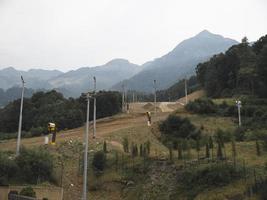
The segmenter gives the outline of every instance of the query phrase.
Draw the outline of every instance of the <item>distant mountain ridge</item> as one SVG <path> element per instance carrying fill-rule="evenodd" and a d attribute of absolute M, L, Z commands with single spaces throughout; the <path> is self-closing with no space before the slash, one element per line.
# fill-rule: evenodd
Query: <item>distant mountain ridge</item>
<path fill-rule="evenodd" d="M 50 86 L 48 82 L 49 79 L 54 78 L 59 75 L 64 73 L 63 72 L 56 70 L 51 70 L 35 69 L 31 69 L 27 71 L 20 70 L 16 70 L 16 69 L 12 67 L 8 67 L 1 70 L 0 71 L 0 88 L 5 89 L 5 90 L 11 88 L 15 86 L 21 85 L 21 81 L 20 76 L 23 76 L 27 83 L 27 87 L 30 88 L 36 89 L 45 88 L 45 89 L 50 88 Z"/>
<path fill-rule="evenodd" d="M 165 55 L 152 61 L 147 62 L 140 66 L 132 63 L 125 59 L 115 59 L 103 65 L 92 67 L 83 67 L 76 70 L 72 70 L 65 73 L 55 70 L 32 69 L 27 71 L 23 71 L 17 70 L 11 67 L 0 70 L 0 88 L 7 89 L 21 84 L 20 77 L 22 74 L 26 82 L 26 87 L 36 90 L 41 89 L 49 90 L 50 89 L 55 89 L 61 92 L 66 96 L 78 97 L 83 92 L 93 89 L 93 76 L 96 76 L 97 80 L 97 90 L 120 90 L 123 83 L 127 89 L 145 92 L 152 92 L 153 88 L 153 79 L 157 80 L 157 89 L 166 89 L 179 80 L 183 79 L 186 76 L 192 75 L 197 64 L 207 60 L 215 54 L 226 51 L 230 47 L 238 43 L 237 41 L 212 33 L 206 30 L 204 30 L 195 36 L 185 40 L 180 43 L 171 51 Z"/>
<path fill-rule="evenodd" d="M 143 70 L 129 79 L 115 85 L 111 88 L 119 90 L 121 84 L 127 85 L 127 89 L 132 90 L 147 92 L 151 92 L 153 89 L 153 79 L 157 80 L 157 89 L 165 89 L 186 76 L 192 75 L 197 64 L 201 62 L 205 61 L 215 54 L 226 51 L 230 47 L 238 43 L 237 41 L 215 34 L 211 33 L 205 30 L 195 36 L 191 38 L 187 39 L 183 41 L 179 44 L 170 52 L 163 56 L 152 61 L 148 62 L 143 65 Z"/>
<path fill-rule="evenodd" d="M 131 63 L 125 59 L 114 59 L 103 65 L 94 67 L 83 67 L 76 70 L 72 70 L 65 73 L 61 72 L 57 70 L 52 70 L 32 69 L 27 71 L 23 71 L 17 70 L 11 67 L 0 70 L 0 88 L 5 90 L 11 88 L 15 86 L 21 86 L 21 81 L 20 76 L 22 75 L 26 82 L 26 87 L 34 89 L 42 89 L 46 90 L 51 89 L 55 89 L 60 92 L 61 92 L 67 97 L 75 97 L 80 96 L 81 93 L 93 88 L 93 76 L 97 77 L 97 90 L 107 90 L 113 85 L 123 80 L 131 77 L 143 69 L 139 66 Z"/>
<path fill-rule="evenodd" d="M 109 89 L 113 85 L 121 81 L 126 78 L 126 79 L 131 77 L 140 71 L 141 67 L 135 64 L 130 63 L 128 60 L 122 59 L 115 59 L 103 65 L 94 67 L 86 67 L 71 71 L 58 76 L 55 78 L 49 80 L 49 84 L 56 88 L 62 88 L 66 89 L 71 92 L 74 96 L 79 96 L 82 92 L 86 92 L 89 89 L 93 89 L 93 76 L 97 77 L 97 90 L 105 90 Z"/>

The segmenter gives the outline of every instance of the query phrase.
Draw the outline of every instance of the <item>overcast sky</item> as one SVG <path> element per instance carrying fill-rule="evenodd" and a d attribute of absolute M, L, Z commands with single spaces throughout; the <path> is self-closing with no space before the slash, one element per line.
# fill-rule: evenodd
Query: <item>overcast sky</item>
<path fill-rule="evenodd" d="M 193 36 L 204 29 L 240 41 L 245 34 L 251 42 L 267 33 L 267 0 L 261 0 L 0 0 L 0 68 L 12 66 L 18 69 L 40 68 L 49 69 L 57 69 L 65 71 L 85 66 L 92 66 L 101 65 L 115 58 L 125 58 L 137 65 L 161 56 L 171 50 L 180 42 L 185 39 Z"/>

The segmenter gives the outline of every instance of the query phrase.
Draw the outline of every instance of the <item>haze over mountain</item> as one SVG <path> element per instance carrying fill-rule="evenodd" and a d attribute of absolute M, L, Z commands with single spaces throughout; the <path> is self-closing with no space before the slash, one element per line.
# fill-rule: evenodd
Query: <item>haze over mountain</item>
<path fill-rule="evenodd" d="M 12 67 L 8 67 L 1 70 L 0 71 L 0 88 L 5 89 L 5 90 L 12 87 L 16 86 L 21 85 L 21 80 L 20 76 L 23 76 L 26 82 L 28 88 L 37 89 L 38 89 L 42 88 L 47 89 L 51 87 L 48 82 L 49 79 L 54 78 L 59 75 L 63 73 L 63 72 L 56 70 L 54 70 L 32 69 L 27 71 L 23 71 L 17 70 Z"/>
<path fill-rule="evenodd" d="M 26 83 L 26 87 L 34 89 L 55 89 L 63 93 L 67 97 L 71 96 L 75 97 L 79 96 L 83 92 L 85 92 L 93 88 L 93 76 L 97 76 L 97 90 L 107 90 L 113 85 L 123 80 L 131 77 L 142 69 L 140 66 L 131 63 L 127 60 L 123 59 L 115 59 L 103 65 L 94 67 L 84 67 L 77 70 L 73 70 L 65 73 L 55 70 L 38 70 L 34 69 L 27 71 L 19 71 L 11 67 L 0 70 L 0 88 L 6 89 L 21 85 L 21 81 L 20 76 L 22 75 Z"/>
<path fill-rule="evenodd" d="M 93 87 L 93 76 L 96 76 L 97 80 L 97 90 L 107 90 L 113 85 L 121 81 L 126 78 L 126 79 L 131 77 L 140 71 L 141 67 L 137 65 L 131 63 L 127 60 L 123 59 L 115 59 L 103 65 L 95 67 L 86 67 L 78 69 L 79 70 L 70 71 L 50 80 L 49 79 L 49 84 L 56 88 L 62 88 L 66 89 L 71 92 L 71 96 L 79 96 L 82 92 L 86 92 L 89 88 L 92 89 Z"/>
<path fill-rule="evenodd" d="M 127 89 L 135 90 L 145 92 L 151 92 L 153 88 L 153 79 L 157 80 L 157 89 L 166 89 L 174 83 L 188 75 L 193 74 L 195 68 L 198 63 L 205 61 L 215 54 L 226 51 L 231 46 L 238 43 L 237 41 L 223 37 L 219 35 L 213 34 L 206 30 L 204 30 L 195 36 L 184 41 L 179 44 L 171 51 L 167 54 L 150 62 L 147 62 L 141 66 L 131 63 L 127 60 L 123 59 L 115 59 L 103 65 L 94 67 L 84 67 L 64 73 L 57 70 L 50 70 L 34 69 L 27 71 L 18 71 L 11 67 L 0 70 L 0 88 L 7 89 L 21 84 L 20 80 L 20 76 L 23 75 L 26 82 L 26 87 L 34 89 L 56 89 L 61 92 L 66 96 L 71 96 L 76 97 L 89 89 L 93 89 L 93 76 L 96 76 L 97 80 L 97 90 L 106 90 L 110 89 L 115 90 L 121 90 L 122 83 L 126 84 Z"/>
<path fill-rule="evenodd" d="M 238 43 L 237 41 L 215 34 L 211 33 L 205 30 L 196 35 L 196 36 L 183 41 L 175 47 L 172 51 L 165 55 L 152 61 L 148 62 L 143 65 L 143 70 L 127 80 L 122 81 L 127 87 L 127 89 L 139 91 L 150 92 L 153 90 L 153 80 L 157 80 L 157 89 L 164 89 L 170 86 L 179 80 L 183 78 L 188 75 L 192 75 L 197 64 L 204 61 L 208 60 L 212 55 L 220 53 L 226 51 L 230 47 Z M 121 89 L 122 82 L 113 86 L 112 89 Z"/>

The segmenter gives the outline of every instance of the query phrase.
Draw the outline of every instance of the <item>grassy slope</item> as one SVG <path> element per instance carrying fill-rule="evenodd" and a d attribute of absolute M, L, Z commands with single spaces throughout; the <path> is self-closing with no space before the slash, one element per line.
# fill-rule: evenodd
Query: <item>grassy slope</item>
<path fill-rule="evenodd" d="M 90 189 L 89 194 L 89 199 L 112 199 L 136 199 L 137 194 L 142 193 L 147 193 L 149 199 L 169 199 L 166 187 L 170 186 L 173 180 L 171 176 L 172 169 L 167 166 L 161 171 L 157 171 L 158 166 L 152 163 L 150 171 L 154 173 L 147 173 L 140 177 L 140 182 L 136 181 L 133 186 L 127 188 L 123 182 L 125 178 L 124 170 L 115 171 L 114 162 L 115 150 L 120 152 L 120 158 L 128 159 L 128 167 L 131 167 L 131 161 L 122 151 L 122 139 L 126 137 L 132 142 L 140 144 L 150 140 L 151 144 L 151 156 L 159 158 L 168 158 L 168 149 L 160 143 L 157 138 L 159 132 L 156 124 L 150 128 L 145 125 L 146 116 L 134 115 L 127 116 L 116 116 L 107 121 L 99 124 L 99 133 L 98 138 L 94 141 L 90 140 L 90 160 L 92 160 L 92 150 L 94 151 L 102 149 L 102 142 L 106 139 L 108 146 L 108 166 L 103 175 L 98 177 L 94 173 L 90 164 L 89 176 L 88 180 Z M 63 186 L 65 191 L 64 195 L 64 199 L 68 200 L 75 199 L 79 199 L 81 195 L 82 177 L 78 169 L 78 154 L 68 149 L 74 145 L 68 141 L 82 141 L 83 135 L 83 128 L 62 132 L 58 138 L 60 142 L 66 142 L 60 147 L 50 147 L 49 149 L 57 155 L 60 155 L 59 151 L 67 153 L 69 157 L 64 160 Z M 210 116 L 202 116 L 188 113 L 181 107 L 174 113 L 177 115 L 187 117 L 198 127 L 204 126 L 204 133 L 211 134 L 219 128 L 226 130 L 233 130 L 236 126 L 234 119 L 230 118 Z M 254 142 L 237 143 L 237 148 L 238 160 L 241 162 L 245 161 L 249 167 L 261 167 L 267 159 L 267 154 L 265 153 L 260 157 L 256 156 L 256 151 Z M 197 199 L 225 199 L 226 196 L 232 196 L 243 192 L 245 188 L 243 180 L 220 188 L 212 188 L 208 191 L 204 191 L 197 196 Z M 24 139 L 25 146 L 39 146 L 43 140 L 42 138 Z M 0 144 L 0 149 L 13 149 L 15 141 L 11 140 Z M 162 183 L 152 185 L 151 181 L 158 173 L 159 175 L 157 180 Z M 57 161 L 56 173 L 59 178 L 61 172 L 60 163 Z M 177 160 L 177 153 L 174 151 L 175 164 L 178 166 L 184 163 Z M 160 113 L 157 119 L 163 119 L 168 115 L 165 113 Z M 229 143 L 227 146 L 227 155 L 231 156 L 231 147 Z M 177 199 L 183 199 L 182 194 L 177 194 L 172 198 Z M 142 163 L 141 159 L 137 158 L 134 164 Z M 197 158 L 196 152 L 192 150 L 193 159 Z M 204 147 L 200 153 L 205 154 Z"/>

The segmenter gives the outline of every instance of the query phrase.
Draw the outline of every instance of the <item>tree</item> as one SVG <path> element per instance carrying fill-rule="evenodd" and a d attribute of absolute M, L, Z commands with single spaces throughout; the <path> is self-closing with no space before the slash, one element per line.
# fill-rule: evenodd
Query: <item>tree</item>
<path fill-rule="evenodd" d="M 232 144 L 232 155 L 234 162 L 235 167 L 236 165 L 236 155 L 237 157 L 236 146 L 235 139 L 233 138 L 231 142 Z"/>
<path fill-rule="evenodd" d="M 150 140 L 146 141 L 145 145 L 144 145 L 147 151 L 146 151 L 148 156 L 149 155 L 150 155 L 151 142 L 149 141 Z"/>
<path fill-rule="evenodd" d="M 16 177 L 19 173 L 19 169 L 16 162 L 14 160 L 10 159 L 8 154 L 1 152 L 0 153 L 0 185 L 5 185 L 9 184 L 9 181 Z"/>
<path fill-rule="evenodd" d="M 223 159 L 223 155 L 222 150 L 221 142 L 218 141 L 217 154 L 217 159 L 222 160 Z"/>
<path fill-rule="evenodd" d="M 172 145 L 169 145 L 168 150 L 169 148 L 169 159 L 172 163 L 173 161 L 173 152 Z"/>
<path fill-rule="evenodd" d="M 70 98 L 66 99 L 62 94 L 54 90 L 47 92 L 37 92 L 33 94 L 31 98 L 24 98 L 23 123 L 22 130 L 25 131 L 35 130 L 32 132 L 36 133 L 36 130 L 39 129 L 37 132 L 39 134 L 41 129 L 46 129 L 47 123 L 52 122 L 56 123 L 58 130 L 70 129 L 82 126 L 85 120 L 86 112 L 86 98 L 83 96 L 77 99 Z M 101 91 L 96 94 L 97 102 L 97 118 L 99 118 L 113 115 L 120 112 L 121 108 L 120 100 L 121 102 L 120 94 L 117 92 L 105 92 Z M 19 114 L 20 104 L 20 99 L 11 102 L 2 109 L 0 109 L 0 130 L 7 133 L 12 133 L 17 131 L 17 126 Z M 90 116 L 93 117 L 93 108 L 90 111 Z M 93 100 L 92 105 L 93 107 Z M 21 94 L 21 88 L 20 91 Z M 0 94 L 1 97 L 1 91 Z"/>
<path fill-rule="evenodd" d="M 211 154 L 212 160 L 213 158 L 213 150 L 214 148 L 212 136 L 210 136 L 209 139 L 209 147 L 211 150 L 212 151 Z"/>
<path fill-rule="evenodd" d="M 196 70 L 197 78 L 202 87 L 204 88 L 208 97 L 231 97 L 234 95 L 254 95 L 262 97 L 267 97 L 267 81 L 266 76 L 267 50 L 267 35 L 262 37 L 251 46 L 248 42 L 246 37 L 242 39 L 242 43 L 233 46 L 228 49 L 225 53 L 221 53 L 212 57 L 209 61 L 202 63 L 198 64 Z"/>
<path fill-rule="evenodd" d="M 259 76 L 260 80 L 258 92 L 262 97 L 267 97 L 266 93 L 267 89 L 267 78 L 266 80 L 267 74 L 267 43 L 262 49 L 258 57 L 257 62 L 257 72 Z"/>
<path fill-rule="evenodd" d="M 103 146 L 103 152 L 106 153 L 107 153 L 107 146 L 106 141 L 104 141 Z"/>
<path fill-rule="evenodd" d="M 53 157 L 48 151 L 43 148 L 33 149 L 29 149 L 21 148 L 20 154 L 19 155 L 15 160 L 20 170 L 19 177 L 24 181 L 26 181 L 30 183 L 37 183 L 37 181 L 48 181 L 52 178 L 53 166 Z"/>
<path fill-rule="evenodd" d="M 196 148 L 198 160 L 199 160 L 200 156 L 199 157 L 200 147 L 200 140 L 198 137 L 196 140 Z"/>
<path fill-rule="evenodd" d="M 143 146 L 144 145 L 140 144 L 139 149 L 139 154 L 141 158 L 143 155 Z"/>
<path fill-rule="evenodd" d="M 122 144 L 123 142 L 123 148 L 125 153 L 129 153 L 129 142 L 127 137 L 124 137 L 123 140 Z"/>
<path fill-rule="evenodd" d="M 206 143 L 206 158 L 209 158 L 210 156 L 210 152 L 208 143 Z"/>
<path fill-rule="evenodd" d="M 106 157 L 104 152 L 102 151 L 96 151 L 98 152 L 94 153 L 93 160 L 92 164 L 95 170 L 99 171 L 103 171 L 106 165 Z"/>
<path fill-rule="evenodd" d="M 36 197 L 36 194 L 32 187 L 26 187 L 22 189 L 20 193 L 20 195 L 30 197 Z"/>
<path fill-rule="evenodd" d="M 178 158 L 179 160 L 183 159 L 183 152 L 182 143 L 180 140 L 178 143 L 178 149 L 177 147 L 178 151 Z"/>
<path fill-rule="evenodd" d="M 248 39 L 245 35 L 244 39 L 243 37 L 241 41 L 242 43 L 243 44 L 248 45 Z"/>
<path fill-rule="evenodd" d="M 191 123 L 189 119 L 180 117 L 175 115 L 169 115 L 167 119 L 160 124 L 160 130 L 164 135 L 164 136 L 168 138 L 168 137 L 172 138 L 172 137 L 177 139 L 186 138 L 194 138 L 194 139 L 199 136 L 199 132 L 197 132 L 195 126 Z"/>
<path fill-rule="evenodd" d="M 256 140 L 256 148 L 257 156 L 260 156 L 261 154 L 260 146 L 258 140 Z"/>

